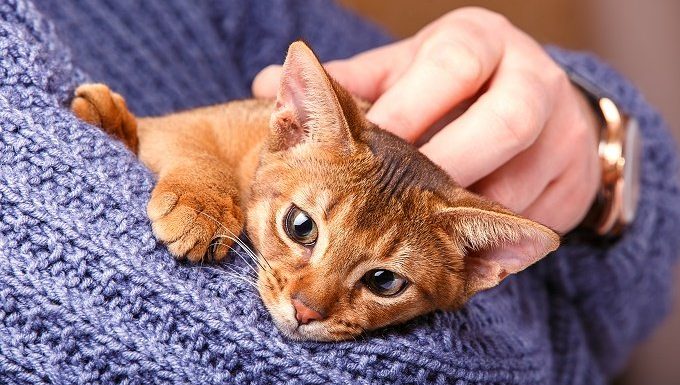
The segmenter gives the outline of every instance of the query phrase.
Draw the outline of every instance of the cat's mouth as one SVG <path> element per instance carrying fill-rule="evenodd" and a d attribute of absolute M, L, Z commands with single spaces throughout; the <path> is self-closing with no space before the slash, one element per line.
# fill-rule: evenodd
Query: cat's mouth
<path fill-rule="evenodd" d="M 289 300 L 287 301 L 280 298 L 276 298 L 272 293 L 262 293 L 261 291 L 260 295 L 278 330 L 289 339 L 296 341 L 317 341 L 324 342 L 339 341 L 349 339 L 355 336 L 348 333 L 331 331 L 331 326 L 332 320 L 316 321 L 305 324 L 300 324 L 296 319 L 295 309 Z"/>
<path fill-rule="evenodd" d="M 325 324 L 327 322 L 317 321 L 306 324 L 299 324 L 295 316 L 295 311 L 292 304 L 287 304 L 283 301 L 270 305 L 267 303 L 270 301 L 263 300 L 278 330 L 288 338 L 297 341 L 335 341 L 341 339 L 345 339 L 351 337 L 339 338 L 330 334 Z"/>

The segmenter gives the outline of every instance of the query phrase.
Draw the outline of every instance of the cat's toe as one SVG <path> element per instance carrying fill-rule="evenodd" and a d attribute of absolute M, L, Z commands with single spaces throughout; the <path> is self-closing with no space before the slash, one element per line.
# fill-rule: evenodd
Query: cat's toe
<path fill-rule="evenodd" d="M 235 239 L 243 228 L 243 214 L 231 196 L 204 189 L 197 189 L 191 186 L 183 186 L 175 191 L 168 191 L 166 184 L 160 182 L 153 193 L 147 208 L 148 215 L 151 220 L 154 234 L 158 239 L 167 245 L 170 252 L 179 259 L 186 259 L 192 262 L 203 261 L 207 259 L 219 261 L 225 258 Z M 169 186 L 177 186 L 169 182 Z"/>
<path fill-rule="evenodd" d="M 78 87 L 75 92 L 75 96 L 71 103 L 71 110 L 79 119 L 96 126 L 126 144 L 132 151 L 136 153 L 138 148 L 137 127 L 136 119 L 132 113 L 130 113 L 122 96 L 110 90 L 109 87 L 103 84 L 94 83 L 92 84 L 84 84 Z"/>
<path fill-rule="evenodd" d="M 208 243 L 208 254 L 214 261 L 219 261 L 225 258 L 243 229 L 243 215 L 239 207 L 232 203 L 229 208 L 227 208 L 219 214 L 218 219 L 219 224 L 212 238 Z"/>
<path fill-rule="evenodd" d="M 167 215 L 177 204 L 179 199 L 179 195 L 171 191 L 163 191 L 162 189 L 156 188 L 153 192 L 152 196 L 147 205 L 147 215 L 152 221 L 156 221 Z"/>
<path fill-rule="evenodd" d="M 178 205 L 170 210 L 167 214 L 156 219 L 152 219 L 152 228 L 155 236 L 160 240 L 168 244 L 178 243 L 179 244 L 170 250 L 176 255 L 181 256 L 187 252 L 186 246 L 182 246 L 192 241 L 184 239 L 188 237 L 195 238 L 195 236 L 189 234 L 196 224 L 196 219 L 199 213 L 191 207 L 184 205 Z M 193 243 L 187 246 L 192 247 Z"/>

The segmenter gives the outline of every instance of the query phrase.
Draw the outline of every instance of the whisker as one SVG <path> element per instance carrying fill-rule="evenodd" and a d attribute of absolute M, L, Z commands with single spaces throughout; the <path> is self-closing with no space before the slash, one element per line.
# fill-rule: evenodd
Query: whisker
<path fill-rule="evenodd" d="M 271 266 L 265 257 L 261 253 L 257 252 L 257 253 L 241 240 L 227 228 L 224 228 L 231 233 L 234 238 L 230 238 L 239 244 L 249 255 L 249 256 L 261 266 L 263 270 L 268 270 L 259 262 L 259 258 L 262 258 L 271 270 Z"/>
<path fill-rule="evenodd" d="M 237 271 L 229 269 L 228 271 L 209 267 L 199 266 L 195 266 L 195 268 L 208 270 L 217 274 L 226 276 L 226 277 L 238 280 L 256 289 L 258 289 L 256 282 L 252 281 L 247 277 L 240 274 Z"/>
<path fill-rule="evenodd" d="M 195 268 L 200 269 L 206 270 L 219 274 L 235 274 L 237 277 L 247 279 L 252 278 L 254 278 L 249 276 L 241 274 L 241 273 L 233 269 L 229 266 L 222 266 L 228 270 L 221 269 L 205 266 L 195 266 Z M 249 282 L 253 282 L 255 281 L 251 281 Z"/>
<path fill-rule="evenodd" d="M 243 234 L 250 243 L 253 244 L 253 242 L 251 238 L 248 235 L 246 231 L 243 231 Z M 263 255 L 258 252 L 258 256 L 259 254 L 265 262 L 269 267 L 271 270 L 271 266 L 268 261 Z"/>
<path fill-rule="evenodd" d="M 203 215 L 216 223 L 233 236 L 233 238 L 225 236 L 231 239 L 244 249 L 254 261 L 257 261 L 260 265 L 264 271 L 268 271 L 258 261 L 258 256 L 264 260 L 271 270 L 271 266 L 267 260 L 263 255 L 258 252 L 257 254 L 247 245 L 243 241 L 239 239 L 237 235 L 235 234 L 227 227 L 215 218 L 212 216 L 202 211 L 200 211 L 192 207 L 189 208 L 195 211 L 200 215 Z"/>
<path fill-rule="evenodd" d="M 250 280 L 240 275 L 237 275 L 237 273 L 233 273 L 233 274 L 226 273 L 225 275 L 229 276 L 229 277 L 237 279 L 248 284 L 254 288 L 259 291 L 258 283 Z M 264 282 L 264 286 L 273 291 L 273 287 L 269 284 Z"/>
<path fill-rule="evenodd" d="M 266 269 L 258 260 L 254 255 L 250 254 L 248 250 L 244 249 L 249 258 L 264 270 L 266 271 Z M 220 238 L 226 238 L 231 240 L 235 242 L 237 241 L 236 239 L 230 236 L 226 235 L 219 235 L 215 238 L 219 239 Z M 230 247 L 231 250 L 238 254 L 241 259 L 245 262 L 250 265 L 243 257 L 241 253 L 239 253 L 234 249 Z"/>
<path fill-rule="evenodd" d="M 241 253 L 240 253 L 230 245 L 227 244 L 222 242 L 215 242 L 214 245 L 222 245 L 227 247 L 237 255 L 253 272 L 257 273 L 257 269 L 246 260 Z M 223 236 L 221 236 L 217 238 L 221 238 Z"/>

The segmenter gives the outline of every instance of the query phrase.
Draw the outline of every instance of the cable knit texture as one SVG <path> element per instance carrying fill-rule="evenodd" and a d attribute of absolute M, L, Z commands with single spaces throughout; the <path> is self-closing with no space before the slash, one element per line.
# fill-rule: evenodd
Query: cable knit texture
<path fill-rule="evenodd" d="M 550 49 L 552 56 L 569 70 L 591 79 L 640 121 L 644 138 L 642 194 L 638 218 L 620 241 L 606 245 L 569 243 L 534 267 L 477 296 L 459 312 L 439 312 L 349 343 L 295 343 L 280 336 L 253 288 L 223 275 L 223 266 L 204 268 L 177 263 L 153 238 L 144 208 L 154 181 L 151 174 L 124 147 L 92 127 L 76 120 L 65 107 L 76 84 L 87 80 L 104 81 L 123 94 L 136 114 L 151 115 L 248 96 L 252 77 L 265 65 L 282 62 L 288 42 L 303 36 L 324 60 L 347 56 L 390 40 L 377 29 L 327 1 L 257 0 L 173 1 L 45 1 L 34 5 L 22 0 L 1 0 L 0 11 L 0 384 L 236 384 L 253 383 L 322 384 L 401 384 L 414 383 L 459 384 L 604 384 L 624 363 L 631 348 L 660 320 L 668 305 L 671 267 L 680 246 L 680 206 L 676 150 L 663 122 L 628 82 L 591 56 Z"/>

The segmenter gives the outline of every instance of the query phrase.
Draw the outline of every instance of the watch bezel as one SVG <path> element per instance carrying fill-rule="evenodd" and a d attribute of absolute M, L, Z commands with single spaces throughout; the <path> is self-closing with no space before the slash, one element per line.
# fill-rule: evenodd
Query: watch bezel
<path fill-rule="evenodd" d="M 605 123 L 602 129 L 601 139 L 598 148 L 602 170 L 601 200 L 603 205 L 599 220 L 595 226 L 596 232 L 600 235 L 619 235 L 625 226 L 631 223 L 635 217 L 636 210 L 639 197 L 639 181 L 635 171 L 639 164 L 639 159 L 634 159 L 641 146 L 638 133 L 638 126 L 636 120 L 623 114 L 611 99 L 604 97 L 597 101 Z"/>

